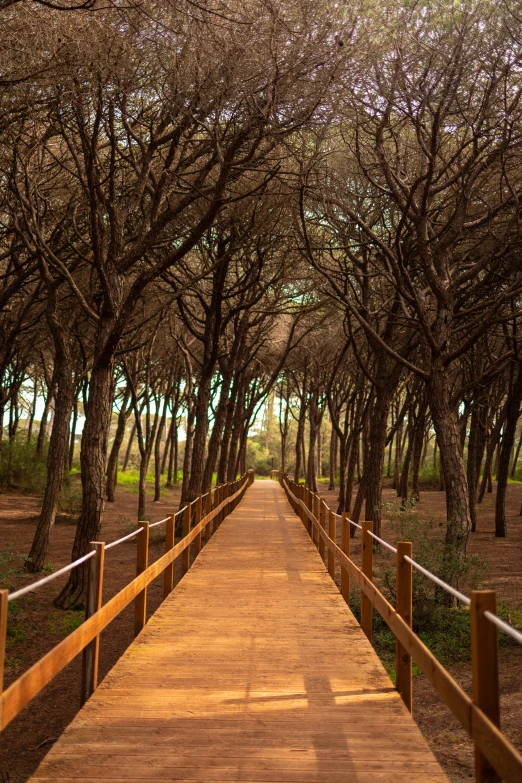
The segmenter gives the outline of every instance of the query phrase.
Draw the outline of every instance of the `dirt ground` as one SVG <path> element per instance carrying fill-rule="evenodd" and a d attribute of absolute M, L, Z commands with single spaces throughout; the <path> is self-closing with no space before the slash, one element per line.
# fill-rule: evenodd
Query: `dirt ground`
<path fill-rule="evenodd" d="M 0 783 L 24 783 L 79 709 L 81 656 L 77 657 L 0 735 Z M 17 601 L 10 622 L 11 632 L 8 642 L 5 686 L 10 683 L 51 648 L 81 621 L 81 613 L 57 611 L 51 603 L 65 581 L 65 577 Z M 490 566 L 488 581 L 498 591 L 499 599 L 507 601 L 514 609 L 522 610 L 522 519 L 519 515 L 522 499 L 522 486 L 510 485 L 508 492 L 508 539 L 494 539 L 494 495 L 487 495 L 478 513 L 478 532 L 472 536 L 469 549 L 487 560 Z M 414 717 L 452 783 L 460 783 L 473 777 L 473 745 L 423 677 L 417 675 L 414 679 Z M 34 532 L 38 511 L 37 498 L 6 492 L 0 495 L 0 579 L 4 588 L 17 589 L 35 578 L 21 572 L 23 556 L 28 552 Z M 522 751 L 522 647 L 500 647 L 502 729 L 515 745 Z M 117 617 L 101 635 L 100 680 L 105 676 L 133 639 L 133 609 L 131 605 Z M 125 486 L 118 491 L 116 503 L 107 505 L 100 539 L 109 542 L 130 532 L 137 516 L 137 495 L 133 487 Z M 108 600 L 132 578 L 135 572 L 136 543 L 130 541 L 106 553 L 104 601 Z M 69 562 L 74 526 L 65 516 L 54 529 L 48 560 L 53 570 Z M 165 490 L 160 501 L 148 503 L 149 520 L 156 521 L 178 507 L 178 490 Z M 444 519 L 444 494 L 437 491 L 425 491 L 417 508 L 419 512 Z M 148 590 L 148 615 L 152 614 L 161 602 L 162 582 L 159 578 Z M 463 664 L 451 668 L 453 676 L 469 693 L 471 681 L 470 665 Z M 150 562 L 164 552 L 162 533 L 151 531 Z M 331 506 L 335 506 L 336 492 L 321 491 Z M 361 547 L 356 538 L 352 550 L 356 561 Z M 385 501 L 393 497 L 392 489 L 385 488 Z"/>

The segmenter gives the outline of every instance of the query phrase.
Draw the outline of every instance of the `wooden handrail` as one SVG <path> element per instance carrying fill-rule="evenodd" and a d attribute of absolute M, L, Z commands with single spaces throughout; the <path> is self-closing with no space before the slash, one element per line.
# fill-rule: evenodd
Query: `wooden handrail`
<path fill-rule="evenodd" d="M 254 471 L 249 471 L 232 485 L 239 488 L 206 515 L 177 545 L 173 546 L 151 565 L 143 569 L 131 582 L 104 605 L 87 618 L 84 622 L 23 674 L 0 695 L 0 730 L 4 729 L 23 708 L 66 666 L 95 639 L 108 624 L 134 599 L 141 595 L 144 596 L 139 602 L 139 613 L 140 621 L 144 616 L 143 609 L 147 586 L 174 563 L 172 562 L 187 549 L 206 526 L 221 513 L 228 514 L 235 498 L 239 501 L 254 479 Z M 5 630 L 7 614 L 7 591 L 0 591 L 0 663 L 5 649 Z M 168 575 L 168 586 L 174 582 L 169 570 Z M 142 565 L 145 557 L 142 551 L 140 558 Z M 97 661 L 93 661 L 93 666 L 97 667 Z"/>
<path fill-rule="evenodd" d="M 411 618 L 404 618 L 388 601 L 371 580 L 330 537 L 317 517 L 309 509 L 312 493 L 306 487 L 306 500 L 301 500 L 290 488 L 299 486 L 278 471 L 273 471 L 271 475 L 279 480 L 293 509 L 299 515 L 301 511 L 311 524 L 311 536 L 314 541 L 314 530 L 326 549 L 339 559 L 341 566 L 385 621 L 405 653 L 412 658 L 474 742 L 477 749 L 476 781 L 491 781 L 489 764 L 506 783 L 519 783 L 522 779 L 522 757 L 482 708 L 483 704 L 475 697 L 478 687 L 474 682 L 474 701 L 467 695 L 411 628 Z M 485 647 L 490 660 L 492 656 L 491 639 Z M 484 668 L 474 660 L 474 669 L 481 672 L 482 680 Z M 482 654 L 479 644 L 474 644 L 474 657 Z M 343 591 L 343 597 L 348 601 L 348 595 Z M 478 640 L 480 633 L 475 631 L 474 635 Z M 487 759 L 489 765 L 484 764 L 483 758 Z"/>

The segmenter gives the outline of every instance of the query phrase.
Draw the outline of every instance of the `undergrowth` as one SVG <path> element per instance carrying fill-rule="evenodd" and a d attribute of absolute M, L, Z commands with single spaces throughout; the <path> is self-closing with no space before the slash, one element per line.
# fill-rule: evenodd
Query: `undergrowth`
<path fill-rule="evenodd" d="M 431 572 L 448 580 L 466 594 L 483 586 L 488 574 L 487 564 L 476 555 L 468 555 L 463 558 L 456 555 L 444 555 L 444 530 L 436 519 L 419 518 L 413 503 L 402 509 L 398 501 L 383 506 L 383 516 L 386 520 L 387 539 L 391 541 L 411 541 L 413 545 L 413 557 Z M 413 630 L 445 667 L 469 662 L 471 657 L 471 642 L 469 608 L 461 605 L 448 605 L 446 597 L 432 582 L 413 569 Z M 395 676 L 395 637 L 379 614 L 373 611 L 373 644 L 394 682 Z M 395 556 L 386 550 L 380 550 L 375 557 L 374 577 L 385 597 L 394 605 L 396 597 Z M 499 616 L 522 630 L 522 613 L 502 601 L 497 608 Z M 360 620 L 360 595 L 358 591 L 351 594 L 350 603 L 353 613 Z M 499 633 L 499 644 L 503 646 L 516 644 L 509 636 Z M 419 670 L 414 666 L 414 674 Z"/>
<path fill-rule="evenodd" d="M 35 438 L 28 442 L 23 432 L 11 444 L 7 439 L 3 439 L 0 463 L 0 484 L 5 487 L 12 487 L 28 493 L 40 495 L 44 493 L 47 472 L 46 465 L 48 444 L 46 442 L 42 455 L 37 455 L 36 450 L 37 443 Z"/>

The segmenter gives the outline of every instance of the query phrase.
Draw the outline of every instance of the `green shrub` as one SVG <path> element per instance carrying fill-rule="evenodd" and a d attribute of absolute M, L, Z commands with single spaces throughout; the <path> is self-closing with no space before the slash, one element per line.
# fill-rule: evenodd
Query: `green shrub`
<path fill-rule="evenodd" d="M 386 520 L 387 536 L 390 541 L 411 541 L 413 546 L 413 557 L 422 565 L 436 575 L 442 578 L 464 593 L 479 588 L 486 578 L 488 569 L 486 562 L 474 554 L 462 557 L 457 553 L 449 553 L 445 551 L 445 527 L 439 519 L 420 517 L 415 511 L 415 504 L 411 502 L 402 507 L 399 500 L 383 504 L 383 516 Z M 413 600 L 417 617 L 431 613 L 433 605 L 444 601 L 439 588 L 415 569 L 413 575 Z M 393 604 L 395 600 L 395 556 L 383 549 L 379 559 L 380 577 L 386 594 Z"/>
<path fill-rule="evenodd" d="M 75 520 L 80 516 L 82 501 L 82 490 L 81 483 L 77 477 L 66 475 L 63 481 L 60 495 L 59 506 L 59 512 L 71 516 Z"/>
<path fill-rule="evenodd" d="M 439 468 L 434 469 L 432 463 L 426 463 L 419 473 L 419 487 L 427 489 L 435 489 L 439 487 L 440 479 L 439 472 Z"/>
<path fill-rule="evenodd" d="M 247 466 L 249 469 L 253 468 L 257 476 L 269 476 L 271 469 L 271 453 L 264 446 L 254 439 L 249 439 L 247 442 Z"/>
<path fill-rule="evenodd" d="M 421 518 L 415 512 L 415 505 L 410 503 L 403 509 L 398 501 L 383 505 L 383 516 L 386 520 L 387 533 L 386 538 L 390 541 L 412 541 L 414 559 L 436 575 L 441 576 L 455 585 L 464 593 L 480 587 L 487 574 L 486 563 L 475 555 L 447 557 L 444 552 L 444 528 L 438 520 Z M 471 647 L 469 609 L 464 606 L 449 605 L 445 594 L 427 578 L 413 569 L 413 629 L 444 666 L 465 662 L 470 659 Z M 393 679 L 395 663 L 395 637 L 378 613 L 374 611 L 373 636 L 374 646 Z M 394 606 L 396 597 L 396 581 L 395 556 L 382 548 L 375 558 L 375 578 L 385 596 Z M 357 591 L 351 598 L 352 610 L 356 616 L 360 617 L 360 598 Z"/>
<path fill-rule="evenodd" d="M 36 438 L 27 443 L 25 432 L 21 432 L 12 444 L 7 439 L 3 439 L 0 463 L 0 484 L 6 486 L 11 483 L 18 489 L 31 493 L 42 495 L 45 488 L 47 471 L 46 467 L 48 443 L 45 444 L 43 455 L 39 457 L 36 453 Z M 11 458 L 12 471 L 9 471 L 9 462 Z"/>

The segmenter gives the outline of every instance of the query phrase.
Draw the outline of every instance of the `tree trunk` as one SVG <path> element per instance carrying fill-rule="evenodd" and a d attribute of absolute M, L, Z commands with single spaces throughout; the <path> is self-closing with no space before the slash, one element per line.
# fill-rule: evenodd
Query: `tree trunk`
<path fill-rule="evenodd" d="M 69 425 L 75 389 L 71 368 L 71 357 L 68 340 L 65 331 L 56 315 L 56 288 L 51 288 L 47 316 L 55 350 L 52 388 L 56 395 L 53 427 L 51 432 L 47 462 L 47 475 L 46 484 L 40 517 L 26 565 L 26 570 L 32 573 L 40 571 L 44 564 L 52 529 L 55 521 L 64 474 L 67 464 L 69 441 Z M 47 399 L 51 398 L 50 391 Z"/>
<path fill-rule="evenodd" d="M 55 377 L 57 386 L 55 417 L 49 445 L 47 464 L 47 479 L 40 517 L 26 565 L 26 570 L 32 573 L 39 572 L 44 564 L 50 539 L 51 532 L 54 525 L 58 506 L 64 473 L 67 463 L 69 440 L 69 424 L 74 394 L 74 385 L 70 370 L 71 362 L 67 351 L 64 357 L 55 359 L 56 373 Z"/>
<path fill-rule="evenodd" d="M 387 463 L 386 478 L 390 479 L 391 477 L 391 467 L 392 455 L 393 445 L 395 434 L 396 433 L 392 433 L 389 445 Z"/>
<path fill-rule="evenodd" d="M 191 400 L 187 400 L 187 413 L 186 422 L 187 420 L 186 433 L 185 450 L 183 464 L 183 471 L 182 486 L 180 504 L 180 509 L 188 500 L 188 486 L 192 461 L 192 453 L 194 422 L 194 406 Z"/>
<path fill-rule="evenodd" d="M 322 462 L 322 416 L 317 427 L 316 437 L 317 445 L 317 452 L 316 471 L 318 479 L 323 477 Z"/>
<path fill-rule="evenodd" d="M 203 490 L 203 482 L 205 463 L 205 453 L 208 428 L 208 412 L 210 404 L 211 389 L 210 385 L 211 379 L 210 375 L 207 375 L 200 380 L 194 411 L 195 427 L 192 448 L 193 452 L 192 457 L 190 475 L 186 490 L 187 494 L 184 497 L 185 502 L 194 500 L 197 494 L 207 490 Z"/>
<path fill-rule="evenodd" d="M 519 364 L 516 379 L 507 401 L 506 420 L 502 440 L 498 448 L 500 453 L 498 463 L 495 523 L 495 537 L 506 538 L 506 515 L 505 510 L 506 494 L 511 454 L 515 438 L 516 428 L 520 412 L 520 405 L 522 401 L 522 364 Z"/>
<path fill-rule="evenodd" d="M 490 494 L 493 492 L 493 488 L 492 471 L 491 466 L 490 464 L 487 476 L 487 493 Z"/>
<path fill-rule="evenodd" d="M 240 453 L 239 472 L 241 476 L 245 474 L 247 470 L 247 451 L 248 431 L 246 431 L 245 437 L 243 441 L 241 446 Z"/>
<path fill-rule="evenodd" d="M 69 445 L 68 464 L 68 468 L 69 472 L 72 470 L 74 458 L 75 444 L 76 434 L 76 430 L 78 418 L 78 403 L 77 396 L 75 388 L 74 394 L 73 407 L 72 420 L 71 424 Z"/>
<path fill-rule="evenodd" d="M 445 541 L 446 558 L 455 557 L 464 557 L 471 523 L 468 496 L 468 490 L 465 469 L 461 447 L 458 411 L 450 401 L 450 385 L 445 368 L 441 361 L 433 361 L 430 379 L 427 385 L 428 400 L 437 437 L 445 476 L 447 521 Z M 448 579 L 452 578 L 452 574 L 446 574 Z"/>
<path fill-rule="evenodd" d="M 355 479 L 357 456 L 357 448 L 358 434 L 352 434 L 349 452 L 346 486 L 345 497 L 345 511 L 349 513 L 351 509 L 351 504 Z"/>
<path fill-rule="evenodd" d="M 410 468 L 414 445 L 414 438 L 412 416 L 411 411 L 410 414 L 407 428 L 408 430 L 408 442 L 404 459 L 403 464 L 400 481 L 400 485 L 398 493 L 401 499 L 401 507 L 405 508 L 408 499 L 409 479 Z"/>
<path fill-rule="evenodd" d="M 340 442 L 339 474 L 339 491 L 337 513 L 340 514 L 345 510 L 346 500 L 346 476 L 348 455 L 347 444 L 348 439 L 345 434 L 342 438 L 338 438 Z"/>
<path fill-rule="evenodd" d="M 226 481 L 230 444 L 236 406 L 238 395 L 242 394 L 242 384 L 239 378 L 236 376 L 227 402 L 225 420 L 221 441 L 218 466 L 217 475 L 217 485 L 223 484 Z"/>
<path fill-rule="evenodd" d="M 8 453 L 7 478 L 8 486 L 13 487 L 14 485 L 14 453 L 16 434 L 19 419 L 18 410 L 18 391 L 19 387 L 18 384 L 12 392 L 9 411 L 9 432 Z"/>
<path fill-rule="evenodd" d="M 179 482 L 179 473 L 178 469 L 179 457 L 179 439 L 178 422 L 176 418 L 176 423 L 174 429 L 174 435 L 173 452 L 174 456 L 173 461 L 173 483 L 176 487 Z"/>
<path fill-rule="evenodd" d="M 119 454 L 124 439 L 127 420 L 130 413 L 130 408 L 128 408 L 128 403 L 130 395 L 130 391 L 127 387 L 122 403 L 121 409 L 118 415 L 118 421 L 114 440 L 111 449 L 108 461 L 107 469 L 106 488 L 106 497 L 108 502 L 115 502 L 115 491 L 117 483 L 117 474 Z"/>
<path fill-rule="evenodd" d="M 497 482 L 498 478 L 499 467 L 500 447 L 500 442 L 502 438 L 503 440 L 503 432 L 500 438 L 495 451 L 494 468 L 493 472 L 495 476 L 495 479 Z M 493 491 L 488 488 L 488 492 Z"/>
<path fill-rule="evenodd" d="M 162 471 L 161 450 L 161 441 L 165 427 L 168 407 L 168 395 L 166 395 L 164 401 L 163 410 L 159 424 L 155 440 L 154 452 L 155 456 L 155 483 L 154 502 L 159 502 L 161 495 L 161 475 Z"/>
<path fill-rule="evenodd" d="M 169 425 L 166 436 L 166 440 L 162 454 L 161 461 L 160 470 L 160 474 L 164 475 L 170 462 L 170 458 L 172 447 L 172 439 L 174 423 L 174 418 L 172 417 Z M 167 487 L 169 487 L 169 481 L 167 478 Z"/>
<path fill-rule="evenodd" d="M 132 449 L 132 447 L 136 432 L 136 423 L 134 420 L 133 424 L 127 445 L 125 453 L 124 461 L 122 467 L 122 472 L 125 472 L 127 469 Z"/>
<path fill-rule="evenodd" d="M 304 428 L 306 409 L 304 405 L 302 405 L 299 411 L 298 425 L 296 434 L 295 455 L 294 480 L 297 484 L 300 480 L 301 474 L 301 463 L 303 446 Z"/>
<path fill-rule="evenodd" d="M 306 482 L 313 492 L 318 492 L 316 457 L 316 439 L 320 421 L 317 395 L 314 391 L 311 395 L 309 405 L 309 441 L 308 460 L 306 476 Z"/>
<path fill-rule="evenodd" d="M 515 453 L 512 464 L 511 473 L 511 478 L 515 477 L 520 451 L 522 443 L 522 428 L 521 428 L 517 445 Z"/>
<path fill-rule="evenodd" d="M 150 456 L 148 450 L 141 456 L 139 470 L 139 478 L 138 487 L 139 491 L 138 498 L 138 520 L 141 521 L 145 519 L 146 513 L 146 479 L 150 460 Z"/>
<path fill-rule="evenodd" d="M 412 455 L 412 490 L 411 499 L 414 503 L 420 500 L 419 478 L 423 451 L 425 444 L 426 416 L 427 402 L 424 395 L 420 402 L 413 435 L 414 441 Z"/>
<path fill-rule="evenodd" d="M 329 463 L 329 490 L 335 490 L 336 472 L 336 459 L 338 444 L 338 438 L 337 433 L 334 427 L 332 426 L 330 442 Z"/>
<path fill-rule="evenodd" d="M 36 453 L 38 457 L 42 457 L 46 437 L 48 416 L 54 393 L 54 385 L 55 381 L 54 376 L 54 370 L 53 373 L 53 378 L 48 389 L 46 397 L 38 434 Z"/>
<path fill-rule="evenodd" d="M 468 442 L 467 473 L 468 491 L 471 525 L 471 532 L 476 532 L 476 501 L 478 477 L 477 470 L 477 457 L 479 429 L 479 418 L 480 412 L 476 406 L 471 412 L 470 429 Z"/>
<path fill-rule="evenodd" d="M 287 397 L 285 400 L 284 414 L 283 411 L 283 387 L 281 387 L 279 410 L 279 425 L 281 440 L 281 459 L 280 468 L 283 473 L 286 473 L 286 455 L 288 440 L 290 403 L 289 405 L 290 394 L 289 385 L 287 380 Z"/>
<path fill-rule="evenodd" d="M 486 458 L 484 467 L 483 476 L 481 483 L 477 502 L 481 503 L 487 488 L 488 493 L 492 491 L 492 485 L 491 470 L 494 453 L 500 438 L 500 434 L 505 420 L 506 406 L 500 411 L 490 436 L 486 452 Z"/>
<path fill-rule="evenodd" d="M 397 373 L 388 373 L 391 380 L 390 384 L 375 388 L 374 404 L 367 409 L 372 412 L 367 422 L 368 432 L 366 440 L 367 446 L 367 454 L 364 461 L 365 493 L 366 502 L 365 519 L 374 522 L 374 532 L 380 536 L 381 528 L 382 483 L 389 411 L 392 397 L 395 386 L 395 377 Z"/>
<path fill-rule="evenodd" d="M 362 507 L 366 496 L 367 478 L 363 475 L 359 484 L 353 512 L 352 518 L 354 522 L 358 523 L 361 515 Z M 353 525 L 350 527 L 352 528 L 351 532 L 352 538 L 355 534 L 355 529 Z"/>
<path fill-rule="evenodd" d="M 177 418 L 173 411 L 172 415 L 171 424 L 169 432 L 170 447 L 169 452 L 167 474 L 167 488 L 172 488 L 175 482 L 174 471 L 174 459 L 177 454 L 175 454 L 175 444 L 177 448 Z M 176 474 L 177 472 L 177 459 L 176 461 Z"/>
<path fill-rule="evenodd" d="M 27 436 L 27 441 L 30 442 L 32 438 L 32 433 L 35 415 L 36 410 L 36 406 L 38 395 L 38 380 L 35 376 L 34 385 L 33 398 L 30 415 L 28 423 Z"/>
<path fill-rule="evenodd" d="M 204 471 L 202 487 L 204 493 L 211 486 L 213 474 L 216 467 L 220 442 L 221 442 L 226 419 L 232 379 L 230 375 L 223 378 L 221 389 L 220 398 L 217 406 L 213 428 L 208 442 L 207 457 Z"/>
<path fill-rule="evenodd" d="M 145 433 L 143 432 L 141 414 L 143 410 L 138 410 L 137 399 L 134 391 L 131 389 L 133 397 L 133 404 L 136 421 L 140 454 L 139 481 L 139 485 L 138 520 L 144 520 L 146 516 L 146 479 L 149 465 L 156 438 L 159 420 L 159 401 L 157 397 L 155 399 L 155 409 L 153 423 L 151 427 L 150 420 L 150 398 L 147 391 L 145 399 L 146 412 L 145 417 Z"/>
<path fill-rule="evenodd" d="M 241 432 L 244 413 L 244 394 L 240 393 L 238 397 L 234 414 L 234 418 L 230 443 L 228 459 L 226 481 L 233 481 L 235 476 L 236 471 L 237 459 L 239 455 Z"/>
<path fill-rule="evenodd" d="M 113 361 L 105 362 L 95 362 L 91 372 L 88 403 L 86 407 L 86 417 L 83 431 L 80 457 L 83 493 L 81 515 L 77 527 L 71 555 L 71 561 L 78 559 L 89 552 L 90 542 L 98 539 L 104 506 L 104 489 L 107 452 L 112 409 Z M 71 570 L 68 582 L 54 602 L 57 607 L 65 609 L 79 608 L 84 602 L 88 570 L 88 563 Z"/>

